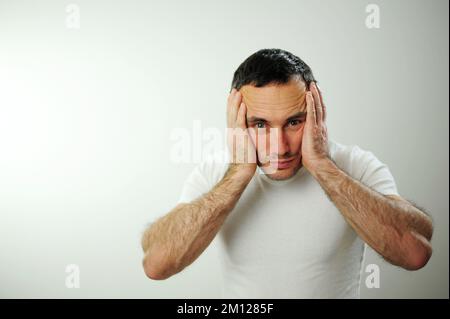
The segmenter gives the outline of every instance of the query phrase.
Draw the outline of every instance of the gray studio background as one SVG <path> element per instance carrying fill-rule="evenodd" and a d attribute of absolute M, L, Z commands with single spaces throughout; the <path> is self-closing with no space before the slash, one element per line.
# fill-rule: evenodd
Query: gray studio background
<path fill-rule="evenodd" d="M 366 264 L 375 263 L 381 267 L 380 289 L 367 289 L 362 279 L 361 298 L 448 298 L 448 212 L 449 208 L 448 153 L 448 67 L 448 1 L 147 1 L 1 1 L 0 5 L 0 298 L 117 298 L 220 298 L 220 276 L 214 242 L 194 264 L 168 280 L 157 282 L 146 278 L 141 267 L 140 237 L 147 223 L 172 208 L 179 196 L 183 182 L 195 163 L 174 164 L 168 159 L 172 144 L 169 136 L 173 128 L 192 129 L 194 120 L 200 120 L 203 127 L 224 127 L 226 98 L 233 72 L 247 56 L 261 48 L 279 47 L 297 54 L 311 66 L 323 91 L 328 110 L 329 137 L 343 144 L 354 144 L 371 151 L 390 168 L 396 180 L 400 194 L 430 212 L 435 221 L 434 256 L 423 270 L 409 272 L 387 264 L 370 250 L 366 255 Z M 366 28 L 366 5 L 376 3 L 380 9 L 380 29 Z M 70 288 L 65 285 L 68 264 L 77 264 L 80 270 L 80 288 Z M 75 4 L 80 10 L 80 29 L 67 27 L 68 4 Z"/>

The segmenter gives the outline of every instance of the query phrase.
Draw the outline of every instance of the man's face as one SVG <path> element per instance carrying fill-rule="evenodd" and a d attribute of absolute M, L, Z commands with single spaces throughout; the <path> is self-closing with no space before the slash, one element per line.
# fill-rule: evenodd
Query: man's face
<path fill-rule="evenodd" d="M 240 90 L 243 97 L 243 101 L 247 107 L 247 123 L 249 131 L 257 151 L 258 159 L 258 165 L 269 178 L 276 180 L 283 180 L 292 177 L 302 166 L 302 156 L 301 151 L 303 132 L 306 121 L 306 84 L 302 81 L 293 79 L 287 83 L 282 85 L 270 84 L 260 88 L 255 87 L 251 85 L 245 85 Z"/>

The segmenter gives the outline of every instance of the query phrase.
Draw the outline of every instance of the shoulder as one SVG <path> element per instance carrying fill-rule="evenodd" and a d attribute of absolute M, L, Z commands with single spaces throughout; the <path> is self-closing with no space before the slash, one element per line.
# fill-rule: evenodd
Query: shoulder
<path fill-rule="evenodd" d="M 225 174 L 228 168 L 229 164 L 229 156 L 227 150 L 217 150 L 208 153 L 204 156 L 201 162 L 197 164 L 195 170 L 200 174 L 201 174 L 210 189 L 221 180 Z"/>
<path fill-rule="evenodd" d="M 227 154 L 223 152 L 216 152 L 212 153 L 205 155 L 200 163 L 197 163 L 185 181 L 179 199 L 179 203 L 184 202 L 190 202 L 196 198 L 209 191 L 222 179 L 228 169 Z"/>
<path fill-rule="evenodd" d="M 374 154 L 373 152 L 355 144 L 343 144 L 333 140 L 329 140 L 330 156 L 337 166 L 353 177 L 359 180 L 363 178 L 364 174 L 370 167 L 375 166 L 380 166 L 384 165 Z"/>
<path fill-rule="evenodd" d="M 382 194 L 388 195 L 399 195 L 395 180 L 388 166 L 374 155 L 374 153 L 355 144 L 349 145 L 345 145 L 332 141 L 330 147 L 330 155 L 336 165 L 344 171 L 350 176 L 376 191 Z"/>

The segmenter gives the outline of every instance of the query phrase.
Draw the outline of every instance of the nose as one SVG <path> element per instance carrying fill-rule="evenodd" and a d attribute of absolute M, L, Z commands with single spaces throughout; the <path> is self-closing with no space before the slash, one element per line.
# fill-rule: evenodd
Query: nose
<path fill-rule="evenodd" d="M 276 128 L 272 128 L 270 131 L 270 150 L 271 158 L 278 159 L 278 158 L 282 158 L 289 154 L 290 153 L 290 149 L 288 141 L 286 134 L 283 129 Z"/>

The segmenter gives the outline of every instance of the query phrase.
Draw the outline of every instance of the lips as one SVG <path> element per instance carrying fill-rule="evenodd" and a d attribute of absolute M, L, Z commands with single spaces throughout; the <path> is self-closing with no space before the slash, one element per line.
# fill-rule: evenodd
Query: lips
<path fill-rule="evenodd" d="M 284 160 L 273 161 L 271 162 L 271 166 L 281 170 L 289 168 L 292 164 L 295 158 L 294 159 Z"/>
<path fill-rule="evenodd" d="M 291 158 L 293 159 L 283 160 L 272 160 L 271 163 L 277 164 L 281 164 L 290 162 L 294 160 L 296 158 Z"/>

